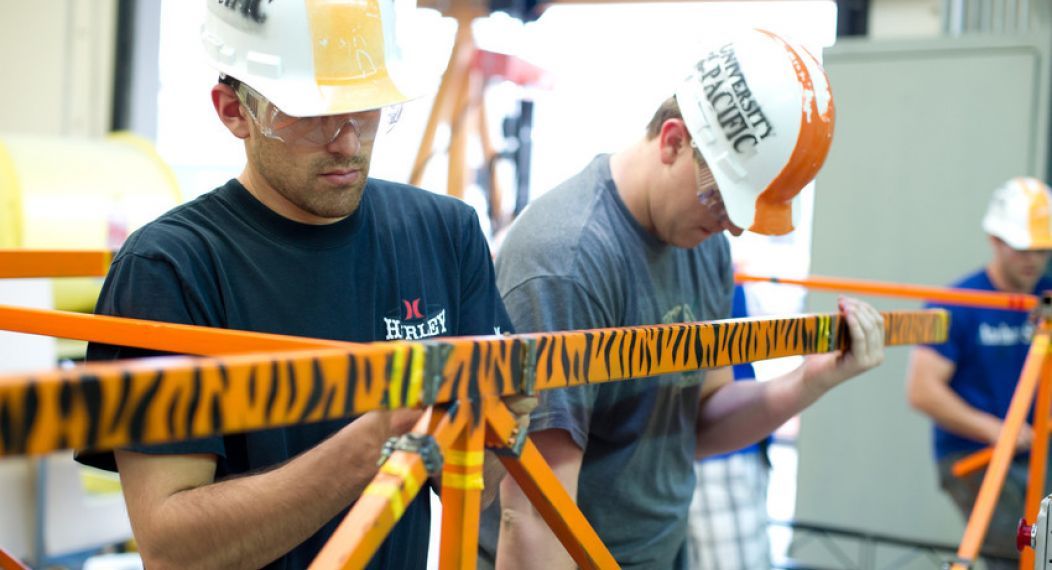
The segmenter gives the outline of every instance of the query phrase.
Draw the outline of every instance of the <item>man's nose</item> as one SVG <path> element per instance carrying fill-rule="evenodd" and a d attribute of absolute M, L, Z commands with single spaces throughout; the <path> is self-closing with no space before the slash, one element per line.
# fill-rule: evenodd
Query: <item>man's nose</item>
<path fill-rule="evenodd" d="M 361 141 L 356 126 L 352 120 L 346 120 L 339 128 L 333 139 L 327 146 L 327 150 L 334 154 L 349 155 L 355 155 L 360 151 L 361 145 Z"/>

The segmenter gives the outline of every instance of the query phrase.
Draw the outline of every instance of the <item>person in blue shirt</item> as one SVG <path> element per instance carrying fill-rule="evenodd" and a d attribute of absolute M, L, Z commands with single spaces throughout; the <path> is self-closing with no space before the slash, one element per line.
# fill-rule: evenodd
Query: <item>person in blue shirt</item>
<path fill-rule="evenodd" d="M 767 495 L 769 463 L 766 451 L 771 439 L 769 435 L 759 442 L 728 453 L 708 457 L 695 463 L 694 469 L 697 480 L 688 520 L 689 528 L 688 539 L 692 570 L 765 570 L 771 567 L 769 541 L 767 533 Z M 750 316 L 747 306 L 745 291 L 742 285 L 736 285 L 733 294 L 731 312 L 732 319 Z M 756 380 L 756 372 L 752 363 L 733 365 L 734 381 Z"/>
<path fill-rule="evenodd" d="M 908 369 L 908 398 L 913 407 L 934 419 L 934 450 L 941 486 L 967 519 L 974 505 L 985 470 L 958 479 L 951 472 L 952 465 L 963 457 L 997 442 L 1030 345 L 1033 327 L 1026 312 L 944 305 L 950 313 L 949 339 L 944 344 L 915 347 Z M 995 191 L 982 224 L 992 246 L 992 258 L 985 267 L 955 282 L 953 287 L 1010 293 L 1036 294 L 1052 289 L 1052 282 L 1042 276 L 1052 253 L 1052 222 L 1049 214 L 1052 192 L 1042 181 L 1031 178 L 1013 178 Z M 1029 424 L 1024 424 L 1016 442 L 1018 453 L 1012 463 L 983 547 L 984 554 L 1005 558 L 1018 558 L 1015 543 L 1017 521 L 1023 516 L 1028 474 L 1028 450 L 1035 435 Z M 993 568 L 1017 568 L 1018 562 L 990 559 L 987 564 Z"/>

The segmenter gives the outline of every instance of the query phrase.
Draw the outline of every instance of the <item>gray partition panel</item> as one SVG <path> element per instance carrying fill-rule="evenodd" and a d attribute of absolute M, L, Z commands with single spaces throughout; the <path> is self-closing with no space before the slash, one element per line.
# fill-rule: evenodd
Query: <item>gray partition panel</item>
<path fill-rule="evenodd" d="M 950 39 L 903 43 L 845 42 L 826 52 L 826 64 L 834 91 L 838 122 L 830 157 L 818 179 L 815 204 L 812 273 L 918 284 L 944 284 L 988 261 L 989 245 L 979 225 L 990 192 L 1005 179 L 1017 175 L 1046 175 L 1049 37 L 1038 35 L 1022 38 Z M 838 388 L 804 414 L 801 427 L 797 518 L 921 540 L 958 543 L 964 523 L 938 488 L 931 453 L 930 420 L 912 411 L 906 402 L 904 377 L 908 348 L 890 349 L 884 366 Z M 833 294 L 810 294 L 807 310 L 826 311 L 836 306 Z M 919 303 L 869 298 L 880 309 L 917 308 Z M 932 568 L 930 560 L 900 567 Z"/>

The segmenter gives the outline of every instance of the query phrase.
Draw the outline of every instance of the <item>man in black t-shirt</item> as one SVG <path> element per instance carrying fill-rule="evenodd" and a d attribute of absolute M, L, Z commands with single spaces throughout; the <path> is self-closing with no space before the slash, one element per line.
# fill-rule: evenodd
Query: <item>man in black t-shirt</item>
<path fill-rule="evenodd" d="M 99 313 L 181 323 L 360 342 L 506 332 L 512 329 L 496 290 L 489 251 L 473 210 L 459 201 L 404 185 L 367 178 L 370 159 L 384 107 L 408 99 L 393 77 L 387 14 L 374 2 L 343 4 L 304 2 L 212 2 L 202 33 L 207 52 L 222 76 L 210 93 L 218 118 L 233 135 L 244 141 L 247 165 L 237 179 L 167 213 L 132 235 L 115 259 L 96 308 Z M 79 455 L 81 462 L 119 470 L 132 526 L 147 568 L 305 568 L 377 471 L 377 461 L 384 441 L 409 430 L 422 413 L 418 410 L 368 413 L 351 421 L 333 421 L 162 445 Z M 427 561 L 429 517 L 427 493 L 420 493 L 374 557 L 371 567 L 419 568 Z M 143 351 L 92 343 L 89 359 L 131 358 L 149 354 Z M 489 476 L 486 490 L 496 491 L 496 478 Z"/>

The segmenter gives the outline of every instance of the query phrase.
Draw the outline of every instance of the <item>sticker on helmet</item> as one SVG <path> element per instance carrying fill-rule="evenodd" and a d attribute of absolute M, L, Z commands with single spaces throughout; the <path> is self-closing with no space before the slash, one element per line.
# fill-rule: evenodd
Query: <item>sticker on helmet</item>
<path fill-rule="evenodd" d="M 773 134 L 773 126 L 764 114 L 763 110 L 753 96 L 740 67 L 733 44 L 728 44 L 713 52 L 696 64 L 705 96 L 716 114 L 716 118 L 725 136 L 737 153 L 750 156 L 756 153 L 756 147 L 760 142 Z"/>

